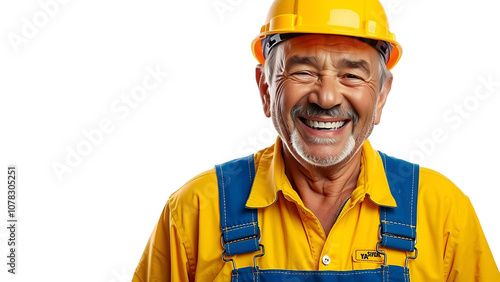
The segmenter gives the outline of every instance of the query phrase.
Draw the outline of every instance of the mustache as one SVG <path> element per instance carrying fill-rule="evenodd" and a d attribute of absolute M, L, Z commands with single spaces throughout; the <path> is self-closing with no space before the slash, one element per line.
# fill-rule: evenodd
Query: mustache
<path fill-rule="evenodd" d="M 354 125 L 358 122 L 359 116 L 355 110 L 347 109 L 343 108 L 338 105 L 329 109 L 325 109 L 315 104 L 309 104 L 306 106 L 299 105 L 292 108 L 291 113 L 292 120 L 296 120 L 295 119 L 297 115 L 303 115 L 312 117 L 317 116 L 330 116 L 334 118 L 349 119 L 353 120 Z"/>

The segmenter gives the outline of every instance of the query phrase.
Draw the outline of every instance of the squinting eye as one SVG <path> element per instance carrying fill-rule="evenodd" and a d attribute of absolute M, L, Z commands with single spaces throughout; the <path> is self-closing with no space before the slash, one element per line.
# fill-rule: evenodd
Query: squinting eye
<path fill-rule="evenodd" d="M 300 72 L 296 72 L 291 75 L 295 75 L 304 76 L 313 75 L 313 74 L 309 72 L 302 71 Z"/>
<path fill-rule="evenodd" d="M 305 83 L 311 83 L 317 80 L 318 77 L 316 73 L 308 71 L 299 71 L 291 73 L 290 77 L 294 80 L 298 82 Z"/>
<path fill-rule="evenodd" d="M 359 79 L 361 78 L 357 76 L 352 74 L 346 74 L 345 76 L 346 78 L 355 79 Z"/>

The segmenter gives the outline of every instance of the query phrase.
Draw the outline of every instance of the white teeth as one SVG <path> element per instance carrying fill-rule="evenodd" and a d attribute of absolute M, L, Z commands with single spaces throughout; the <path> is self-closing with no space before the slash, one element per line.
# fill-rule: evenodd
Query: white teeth
<path fill-rule="evenodd" d="M 305 118 L 305 123 L 310 127 L 316 129 L 336 130 L 340 128 L 344 125 L 345 125 L 346 121 L 330 122 L 321 122 L 313 121 L 306 119 Z"/>

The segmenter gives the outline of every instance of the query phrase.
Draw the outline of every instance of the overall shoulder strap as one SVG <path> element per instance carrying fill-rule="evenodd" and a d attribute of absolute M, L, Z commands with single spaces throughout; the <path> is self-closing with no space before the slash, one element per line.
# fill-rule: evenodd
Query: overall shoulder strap
<path fill-rule="evenodd" d="M 384 164 L 384 168 L 391 192 L 396 202 L 397 207 L 381 207 L 380 213 L 381 221 L 380 228 L 381 246 L 406 251 L 413 252 L 415 248 L 416 238 L 417 201 L 418 197 L 419 166 L 393 157 L 388 156 L 383 153 L 379 152 Z"/>
<path fill-rule="evenodd" d="M 223 164 L 215 166 L 217 177 L 219 192 L 219 201 L 221 230 L 222 234 L 221 238 L 221 242 L 227 256 L 252 252 L 260 250 L 259 244 L 260 234 L 258 223 L 257 209 L 247 209 L 245 205 L 251 190 L 252 185 L 255 174 L 255 167 L 253 153 L 252 155 L 227 162 Z"/>

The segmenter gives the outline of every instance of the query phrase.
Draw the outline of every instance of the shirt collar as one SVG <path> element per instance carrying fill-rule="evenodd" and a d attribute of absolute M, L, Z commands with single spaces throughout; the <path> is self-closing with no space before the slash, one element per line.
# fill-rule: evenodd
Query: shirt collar
<path fill-rule="evenodd" d="M 373 149 L 368 139 L 362 146 L 361 169 L 358 179 L 357 187 L 353 192 L 352 198 L 354 198 L 360 194 L 367 194 L 374 203 L 380 206 L 396 207 L 396 202 L 393 196 L 392 196 L 386 175 L 383 162 L 379 152 Z"/>
<path fill-rule="evenodd" d="M 269 206 L 276 202 L 280 190 L 285 196 L 289 197 L 298 203 L 302 202 L 286 177 L 284 164 L 281 151 L 282 147 L 281 141 L 279 138 L 274 145 L 262 151 L 261 155 L 256 157 L 258 164 L 255 178 L 253 184 L 252 189 L 246 204 L 247 208 L 261 208 Z M 386 177 L 382 160 L 378 152 L 374 150 L 368 140 L 362 146 L 361 168 L 356 188 L 351 195 L 351 199 L 356 199 L 368 195 L 375 204 L 382 206 L 395 207 L 396 203 L 391 193 Z"/>
<path fill-rule="evenodd" d="M 295 192 L 291 186 L 285 174 L 285 169 L 281 151 L 282 145 L 281 141 L 279 137 L 274 145 L 264 150 L 259 160 L 256 160 L 258 163 L 257 169 L 253 184 L 252 189 L 246 204 L 247 208 L 260 208 L 269 206 L 276 202 L 278 192 L 284 190 L 289 191 L 291 190 Z"/>

